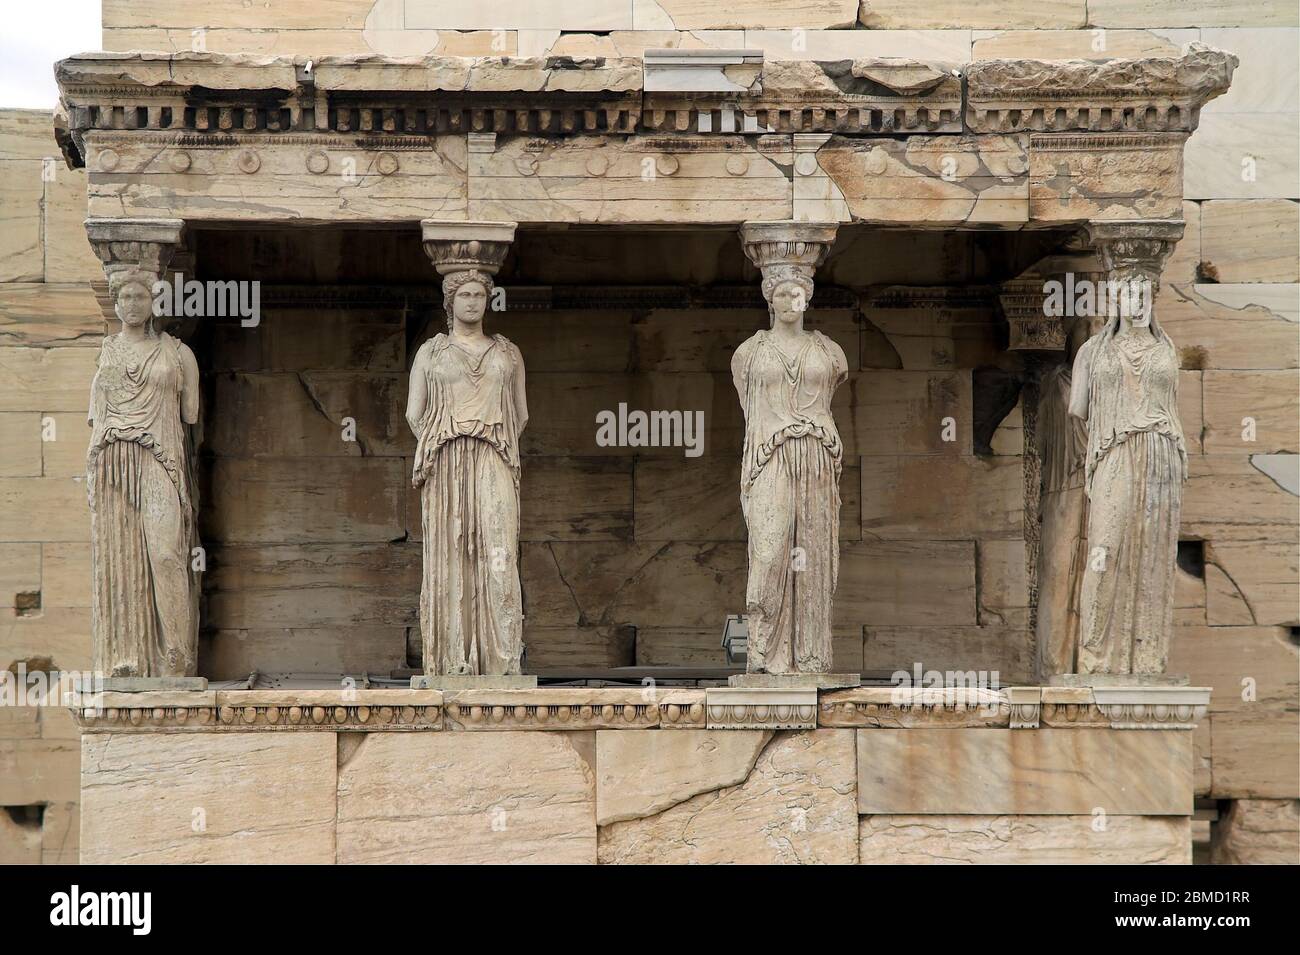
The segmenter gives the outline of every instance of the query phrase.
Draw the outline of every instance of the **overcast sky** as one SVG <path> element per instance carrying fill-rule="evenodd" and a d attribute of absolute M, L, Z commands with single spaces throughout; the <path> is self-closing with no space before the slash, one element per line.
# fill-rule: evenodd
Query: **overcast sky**
<path fill-rule="evenodd" d="M 53 76 L 53 62 L 73 54 L 101 49 L 100 0 L 6 0 L 0 35 L 0 108 L 54 109 L 58 96 Z"/>

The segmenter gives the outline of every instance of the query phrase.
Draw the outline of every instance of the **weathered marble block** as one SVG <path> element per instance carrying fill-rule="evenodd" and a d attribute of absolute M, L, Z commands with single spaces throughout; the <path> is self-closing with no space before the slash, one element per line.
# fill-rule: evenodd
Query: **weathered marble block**
<path fill-rule="evenodd" d="M 860 825 L 860 864 L 986 864 L 1009 865 L 1040 864 L 1191 864 L 1191 825 L 1187 817 L 1140 816 L 1113 816 L 1104 820 L 1104 828 L 1098 828 L 1097 817 L 1090 814 L 1042 816 L 990 815 L 862 815 Z"/>
<path fill-rule="evenodd" d="M 121 735 L 89 734 L 82 737 L 81 860 L 86 863 L 331 863 L 335 862 L 336 742 L 334 733 L 191 735 Z"/>
<path fill-rule="evenodd" d="M 342 863 L 417 862 L 431 864 L 502 863 L 592 863 L 596 858 L 595 781 L 592 766 L 593 737 L 588 733 L 427 733 L 400 740 L 394 735 L 368 734 L 356 740 L 341 740 L 338 791 L 338 861 Z"/>
<path fill-rule="evenodd" d="M 598 743 L 598 765 L 611 790 L 605 811 L 612 816 L 637 815 L 600 826 L 598 855 L 600 863 L 854 863 L 857 858 L 857 816 L 853 801 L 853 743 L 850 729 L 776 734 L 759 752 L 751 770 L 744 772 L 754 743 L 728 743 L 728 755 L 716 761 L 700 762 L 691 755 L 714 745 L 708 731 L 682 731 L 663 735 L 671 738 L 662 743 L 620 745 L 616 751 Z M 637 763 L 659 751 L 674 769 L 648 789 L 634 777 Z M 730 734 L 766 738 L 767 734 Z"/>
<path fill-rule="evenodd" d="M 1100 810 L 1109 815 L 1190 815 L 1192 807 L 1192 734 L 1169 730 L 1049 729 L 933 729 L 922 731 L 879 729 L 858 730 L 858 807 L 864 815 L 904 813 L 995 815 L 1087 815 Z M 931 767 L 931 772 L 917 773 L 915 767 Z"/>

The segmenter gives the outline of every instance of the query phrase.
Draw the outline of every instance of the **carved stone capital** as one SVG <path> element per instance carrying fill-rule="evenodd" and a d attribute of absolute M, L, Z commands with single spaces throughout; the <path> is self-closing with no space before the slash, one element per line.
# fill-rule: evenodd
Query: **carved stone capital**
<path fill-rule="evenodd" d="M 103 315 L 108 322 L 116 319 L 114 304 L 119 285 L 113 276 L 133 271 L 144 272 L 150 285 L 165 277 L 170 266 L 185 266 L 175 260 L 187 258 L 181 253 L 185 222 L 180 219 L 108 218 L 90 218 L 85 221 L 88 239 L 105 272 L 105 281 L 91 283 Z"/>
<path fill-rule="evenodd" d="M 742 246 L 749 261 L 761 270 L 776 266 L 794 266 L 808 270 L 809 276 L 826 258 L 836 236 L 837 224 L 790 221 L 747 222 L 740 227 Z"/>
<path fill-rule="evenodd" d="M 515 234 L 516 222 L 451 222 L 428 219 L 421 222 L 423 247 L 438 273 L 444 276 L 454 272 L 472 270 L 494 275 L 500 270 Z"/>
<path fill-rule="evenodd" d="M 185 222 L 179 219 L 91 218 L 85 221 L 89 241 L 110 279 L 115 272 L 133 269 L 151 273 L 157 278 L 165 271 L 173 255 L 180 248 Z"/>
<path fill-rule="evenodd" d="M 1112 220 L 1091 222 L 1085 227 L 1087 236 L 1100 259 L 1103 270 L 1115 277 L 1115 273 L 1139 273 L 1157 283 L 1167 259 L 1184 233 L 1185 223 L 1181 220 Z"/>
<path fill-rule="evenodd" d="M 769 222 L 746 222 L 740 228 L 742 247 L 748 260 L 762 272 L 764 298 L 769 300 L 773 287 L 783 279 L 793 280 L 806 287 L 807 297 L 811 299 L 815 270 L 827 257 L 836 235 L 837 224 L 794 221 L 773 221 Z"/>

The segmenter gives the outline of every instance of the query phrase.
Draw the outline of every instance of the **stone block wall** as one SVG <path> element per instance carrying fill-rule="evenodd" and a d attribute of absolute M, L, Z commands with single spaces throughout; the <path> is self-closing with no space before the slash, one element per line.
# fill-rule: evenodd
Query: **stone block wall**
<path fill-rule="evenodd" d="M 1014 721 L 1006 696 L 892 703 L 889 690 L 806 694 L 803 707 L 723 705 L 710 689 L 647 694 L 639 689 L 473 691 L 445 696 L 432 691 L 359 690 L 348 700 L 338 691 L 209 691 L 201 693 L 105 694 L 103 711 L 86 719 L 82 741 L 83 857 L 87 862 L 239 863 L 269 861 L 306 863 L 827 864 L 1186 863 L 1190 861 L 1192 733 L 1174 726 L 1120 728 L 1072 691 L 1056 694 L 1069 703 L 1034 703 Z"/>
<path fill-rule="evenodd" d="M 66 168 L 54 143 L 49 111 L 0 110 L 0 667 L 13 670 L 85 669 L 90 666 L 89 519 L 83 477 L 88 432 L 85 415 L 91 381 L 105 324 L 89 283 L 104 274 L 85 236 L 86 172 Z M 0 706 L 0 859 L 6 862 L 77 862 L 80 735 L 66 709 Z"/>

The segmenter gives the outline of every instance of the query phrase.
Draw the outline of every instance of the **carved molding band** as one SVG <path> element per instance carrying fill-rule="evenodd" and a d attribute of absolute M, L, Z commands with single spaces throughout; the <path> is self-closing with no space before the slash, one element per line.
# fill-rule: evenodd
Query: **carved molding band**
<path fill-rule="evenodd" d="M 714 687 L 705 689 L 553 687 L 523 690 L 475 690 L 452 692 L 402 689 L 185 691 L 83 694 L 72 712 L 83 732 L 165 732 L 338 731 L 365 732 L 416 731 L 540 731 L 682 729 L 922 728 L 927 727 L 1032 729 L 1036 727 L 1189 730 L 1206 714 L 1210 690 L 1196 687 L 1015 687 L 996 690 L 961 687 L 875 687 L 843 689 Z"/>

